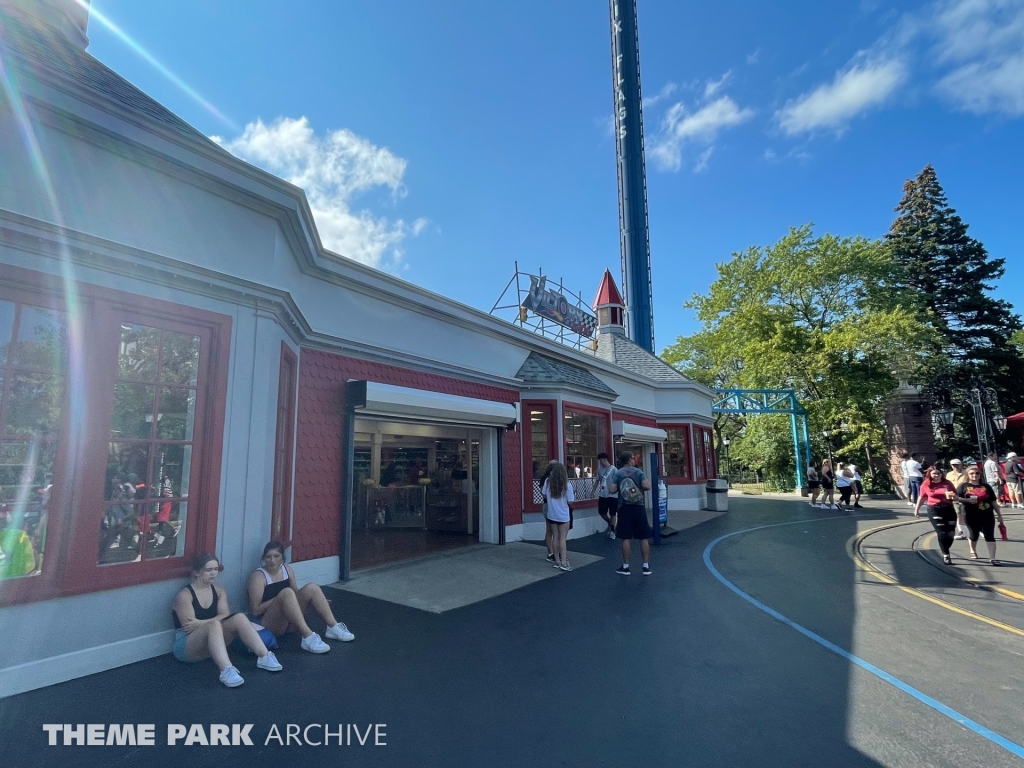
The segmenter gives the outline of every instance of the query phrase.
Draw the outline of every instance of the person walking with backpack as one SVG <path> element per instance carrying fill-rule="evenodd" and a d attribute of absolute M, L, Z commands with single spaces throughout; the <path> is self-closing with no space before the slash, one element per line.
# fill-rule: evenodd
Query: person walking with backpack
<path fill-rule="evenodd" d="M 603 452 L 598 455 L 598 467 L 597 471 L 599 515 L 604 519 L 608 526 L 605 534 L 611 539 L 615 539 L 616 516 L 618 504 L 618 497 L 609 490 L 609 483 L 615 472 L 615 468 L 609 460 L 608 454 Z"/>
<path fill-rule="evenodd" d="M 642 572 L 644 576 L 651 575 L 652 571 L 649 564 L 651 527 L 647 519 L 644 492 L 650 490 L 652 486 L 650 481 L 641 470 L 635 466 L 635 458 L 631 452 L 626 451 L 619 455 L 619 466 L 609 484 L 609 491 L 618 494 L 619 502 L 617 517 L 616 535 L 622 542 L 622 554 L 623 564 L 615 573 L 626 576 L 630 575 L 631 539 L 639 539 L 642 558 Z"/>

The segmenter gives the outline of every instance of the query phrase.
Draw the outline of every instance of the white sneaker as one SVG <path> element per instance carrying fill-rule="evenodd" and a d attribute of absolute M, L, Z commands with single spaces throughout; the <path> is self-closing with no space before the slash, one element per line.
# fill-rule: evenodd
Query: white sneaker
<path fill-rule="evenodd" d="M 817 507 L 818 506 L 816 503 L 812 502 L 808 502 L 809 506 L 813 507 Z"/>
<path fill-rule="evenodd" d="M 914 502 L 910 501 L 908 501 L 907 504 L 909 506 L 914 506 L 915 504 Z"/>
<path fill-rule="evenodd" d="M 326 630 L 325 635 L 327 638 L 344 642 L 348 642 L 355 639 L 355 635 L 349 631 L 346 625 L 341 622 L 339 622 Z"/>
<path fill-rule="evenodd" d="M 219 679 L 221 683 L 230 688 L 238 687 L 244 683 L 244 680 L 241 676 L 237 668 L 233 666 L 229 666 L 220 673 Z"/>
<path fill-rule="evenodd" d="M 840 506 L 835 504 L 832 504 L 830 508 L 832 509 L 836 509 L 836 510 L 840 509 Z"/>
<path fill-rule="evenodd" d="M 312 634 L 301 641 L 301 648 L 306 651 L 318 654 L 326 653 L 330 650 L 330 646 L 324 642 L 318 634 L 314 632 Z"/>
<path fill-rule="evenodd" d="M 257 659 L 257 668 L 271 672 L 277 672 L 282 671 L 283 668 L 276 658 L 273 652 L 268 651 L 267 655 Z"/>
<path fill-rule="evenodd" d="M 616 535 L 614 531 L 610 531 L 608 534 L 608 538 L 611 540 L 615 540 L 616 539 Z"/>

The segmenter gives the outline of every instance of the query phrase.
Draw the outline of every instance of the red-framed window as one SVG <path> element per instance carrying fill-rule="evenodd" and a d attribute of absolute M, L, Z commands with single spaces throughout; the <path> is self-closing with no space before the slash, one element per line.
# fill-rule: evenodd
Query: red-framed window
<path fill-rule="evenodd" d="M 270 538 L 290 546 L 292 533 L 292 488 L 298 357 L 286 344 L 282 341 L 276 419 L 276 428 Z"/>
<path fill-rule="evenodd" d="M 597 502 L 597 482 L 598 454 L 604 452 L 612 456 L 611 427 L 610 411 L 569 402 L 562 402 L 562 424 L 565 464 L 577 503 Z"/>
<path fill-rule="evenodd" d="M 667 436 L 664 445 L 664 476 L 667 484 L 683 484 L 695 482 L 691 464 L 691 438 L 689 425 L 661 425 L 665 429 Z"/>
<path fill-rule="evenodd" d="M 540 480 L 549 462 L 559 458 L 557 438 L 558 430 L 556 419 L 558 409 L 556 401 L 523 401 L 521 406 L 523 429 L 524 510 L 536 511 L 541 508 L 543 501 Z"/>
<path fill-rule="evenodd" d="M 703 481 L 717 476 L 717 464 L 714 446 L 713 432 L 710 428 L 693 426 L 694 468 L 696 481 Z"/>
<path fill-rule="evenodd" d="M 37 568 L 15 577 L 7 564 L 0 571 L 0 604 L 9 604 L 186 576 L 190 557 L 215 546 L 230 327 L 228 317 L 152 299 L 76 283 L 74 301 L 64 302 L 64 285 L 50 277 L 7 266 L 0 290 L 1 408 L 0 474 L 4 563 L 27 560 L 30 544 Z M 9 544 L 22 547 L 13 558 L 6 553 Z"/>

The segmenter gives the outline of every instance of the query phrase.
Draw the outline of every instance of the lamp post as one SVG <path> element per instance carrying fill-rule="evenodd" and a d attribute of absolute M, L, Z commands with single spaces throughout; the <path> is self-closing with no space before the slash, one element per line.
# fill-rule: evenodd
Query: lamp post
<path fill-rule="evenodd" d="M 726 478 L 731 488 L 731 465 L 729 453 L 729 449 L 730 441 L 728 437 L 724 436 L 722 438 L 722 443 L 724 451 L 726 464 Z"/>
<path fill-rule="evenodd" d="M 996 391 L 979 379 L 973 379 L 967 388 L 939 386 L 933 392 L 933 401 L 941 405 L 932 409 L 933 421 L 938 427 L 947 428 L 953 425 L 955 413 L 951 405 L 961 405 L 970 407 L 975 426 L 977 450 L 982 458 L 986 457 L 990 451 L 998 451 L 996 435 L 1005 430 L 1007 421 L 1000 408 Z"/>

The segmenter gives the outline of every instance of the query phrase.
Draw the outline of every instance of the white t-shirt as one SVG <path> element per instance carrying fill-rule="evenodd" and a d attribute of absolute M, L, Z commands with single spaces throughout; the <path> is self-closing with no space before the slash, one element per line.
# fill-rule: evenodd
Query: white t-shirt
<path fill-rule="evenodd" d="M 555 522 L 567 523 L 570 521 L 569 508 L 569 503 L 575 500 L 574 495 L 573 487 L 571 483 L 567 484 L 565 496 L 558 498 L 554 498 L 550 495 L 549 488 L 549 481 L 545 480 L 542 490 L 542 492 L 547 502 L 547 518 Z"/>
<path fill-rule="evenodd" d="M 848 487 L 851 483 L 851 478 L 844 474 L 847 470 L 847 466 L 837 470 L 835 477 L 835 483 L 837 488 Z"/>
<path fill-rule="evenodd" d="M 850 464 L 847 468 L 851 471 L 853 475 L 853 479 L 856 481 L 860 481 L 862 479 L 860 474 L 856 465 Z"/>
<path fill-rule="evenodd" d="M 986 481 L 989 485 L 996 485 L 1000 480 L 999 464 L 993 460 L 989 459 L 985 461 L 984 466 Z"/>
<path fill-rule="evenodd" d="M 923 473 L 921 469 L 921 464 L 913 458 L 906 460 L 906 477 L 913 479 L 914 478 L 923 478 Z"/>

